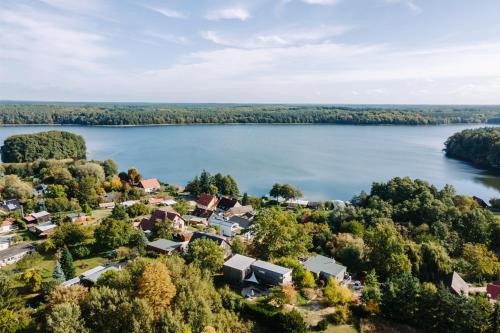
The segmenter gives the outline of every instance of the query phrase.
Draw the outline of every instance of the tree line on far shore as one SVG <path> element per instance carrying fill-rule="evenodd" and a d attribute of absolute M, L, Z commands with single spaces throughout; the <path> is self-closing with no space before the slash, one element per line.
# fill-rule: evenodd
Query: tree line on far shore
<path fill-rule="evenodd" d="M 330 124 L 376 124 L 417 125 L 460 123 L 498 123 L 500 119 L 500 111 L 497 107 L 481 106 L 474 107 L 452 106 L 361 106 L 309 105 L 284 105 L 188 104 L 184 105 L 176 104 L 88 104 L 66 103 L 43 104 L 19 103 L 5 103 L 0 105 L 0 125 L 35 124 L 67 124 L 88 126 L 93 125 L 143 125 L 166 124 L 245 123 L 283 123 L 288 124 L 307 123 Z"/>

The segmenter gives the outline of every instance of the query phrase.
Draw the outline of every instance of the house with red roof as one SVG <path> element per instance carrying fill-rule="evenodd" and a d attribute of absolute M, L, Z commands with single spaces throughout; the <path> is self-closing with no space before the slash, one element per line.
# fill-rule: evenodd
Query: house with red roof
<path fill-rule="evenodd" d="M 496 282 L 488 284 L 486 288 L 486 292 L 489 299 L 494 300 L 500 301 L 500 280 L 496 281 Z"/>
<path fill-rule="evenodd" d="M 161 186 L 159 182 L 156 178 L 151 178 L 153 179 L 145 179 L 140 181 L 139 186 L 143 188 L 146 193 L 152 193 L 157 191 L 160 190 Z"/>
<path fill-rule="evenodd" d="M 217 197 L 212 195 L 208 194 L 205 193 L 200 195 L 196 202 L 198 208 L 205 210 L 211 211 L 215 210 L 217 206 L 219 201 Z"/>
<path fill-rule="evenodd" d="M 161 208 L 156 210 L 152 213 L 150 218 L 145 218 L 140 222 L 139 227 L 143 230 L 153 230 L 156 223 L 160 222 L 158 221 L 164 222 L 168 220 L 173 222 L 173 227 L 179 231 L 183 231 L 185 228 L 185 222 L 183 218 L 176 212 L 169 208 Z"/>
<path fill-rule="evenodd" d="M 11 217 L 9 218 L 7 218 L 0 222 L 0 233 L 5 233 L 11 231 L 15 229 L 15 223 L 16 219 Z"/>

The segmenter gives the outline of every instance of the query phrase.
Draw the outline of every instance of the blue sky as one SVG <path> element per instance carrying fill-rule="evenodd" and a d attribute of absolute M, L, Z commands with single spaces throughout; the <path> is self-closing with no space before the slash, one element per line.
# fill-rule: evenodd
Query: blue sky
<path fill-rule="evenodd" d="M 233 0 L 229 1 L 179 0 L 0 0 L 0 99 L 63 101 L 224 102 L 251 103 L 466 104 L 500 104 L 500 0 Z"/>

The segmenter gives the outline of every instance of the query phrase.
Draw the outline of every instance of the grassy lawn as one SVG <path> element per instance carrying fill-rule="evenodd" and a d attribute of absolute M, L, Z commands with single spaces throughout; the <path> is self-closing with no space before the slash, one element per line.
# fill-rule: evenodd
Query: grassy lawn
<path fill-rule="evenodd" d="M 359 333 L 359 332 L 354 326 L 350 325 L 340 325 L 338 326 L 329 326 L 327 330 L 323 331 L 326 333 Z"/>
<path fill-rule="evenodd" d="M 100 257 L 91 257 L 89 258 L 75 260 L 74 263 L 76 274 L 77 276 L 81 274 L 83 272 L 90 269 L 100 265 L 106 265 L 112 262 L 108 259 Z"/>
<path fill-rule="evenodd" d="M 91 224 L 97 224 L 110 215 L 112 211 L 112 209 L 97 209 L 92 211 L 92 214 L 88 222 L 86 223 Z"/>

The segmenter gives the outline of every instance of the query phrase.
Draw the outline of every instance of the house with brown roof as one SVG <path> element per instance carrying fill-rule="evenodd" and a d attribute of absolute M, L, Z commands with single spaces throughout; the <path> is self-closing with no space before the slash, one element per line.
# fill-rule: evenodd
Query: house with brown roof
<path fill-rule="evenodd" d="M 161 208 L 156 210 L 152 213 L 150 218 L 145 218 L 141 221 L 139 226 L 143 230 L 153 230 L 155 225 L 159 221 L 164 222 L 168 221 L 172 221 L 174 228 L 181 232 L 185 229 L 185 222 L 183 218 L 176 212 L 170 208 L 166 207 L 167 208 Z"/>
<path fill-rule="evenodd" d="M 28 222 L 34 223 L 32 222 L 41 223 L 50 221 L 51 215 L 49 212 L 45 211 L 39 211 L 41 212 L 32 213 L 24 217 L 24 219 Z"/>
<path fill-rule="evenodd" d="M 241 205 L 238 201 L 237 199 L 232 198 L 222 197 L 218 203 L 217 207 L 219 210 L 226 211 L 234 207 L 240 207 Z"/>
<path fill-rule="evenodd" d="M 159 182 L 156 178 L 151 178 L 153 179 L 145 179 L 140 181 L 139 185 L 143 188 L 146 193 L 152 193 L 157 191 L 160 190 L 161 186 Z"/>
<path fill-rule="evenodd" d="M 196 202 L 198 208 L 211 211 L 215 210 L 219 201 L 217 197 L 209 194 L 204 193 L 200 195 Z"/>

